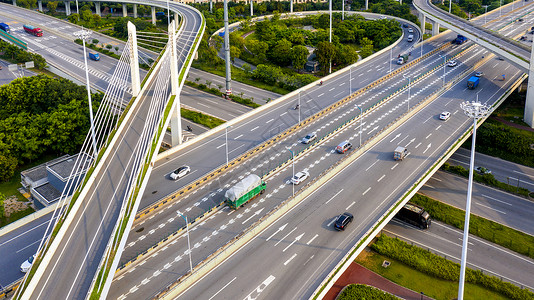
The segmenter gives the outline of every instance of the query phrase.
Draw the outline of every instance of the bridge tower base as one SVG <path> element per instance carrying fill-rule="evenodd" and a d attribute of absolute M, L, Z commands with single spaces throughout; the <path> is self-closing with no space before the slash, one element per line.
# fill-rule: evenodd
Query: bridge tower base
<path fill-rule="evenodd" d="M 133 4 L 133 12 L 134 18 L 138 18 L 137 9 L 137 4 Z"/>
<path fill-rule="evenodd" d="M 132 83 L 132 96 L 137 97 L 140 91 L 140 84 L 139 61 L 137 44 L 136 33 L 136 28 L 134 24 L 129 21 L 127 25 L 128 29 L 128 34 L 129 38 L 128 41 L 130 44 L 130 64 Z"/>
<path fill-rule="evenodd" d="M 524 115 L 524 121 L 532 128 L 534 128 L 534 46 L 531 51 L 530 61 L 529 68 L 529 73 L 527 91 L 525 104 Z"/>
<path fill-rule="evenodd" d="M 432 21 L 432 36 L 435 36 L 439 34 L 439 28 L 440 24 L 435 21 Z"/>
<path fill-rule="evenodd" d="M 182 143 L 182 127 L 181 123 L 180 102 L 180 84 L 179 80 L 177 60 L 176 41 L 176 32 L 175 25 L 178 20 L 173 20 L 169 25 L 168 30 L 169 34 L 169 38 L 171 49 L 170 49 L 171 87 L 171 95 L 175 96 L 174 104 L 171 110 L 171 118 L 170 122 L 171 132 L 171 143 L 173 147 Z"/>
<path fill-rule="evenodd" d="M 42 1 L 38 1 L 38 9 L 40 12 L 44 12 L 43 11 Z"/>
<path fill-rule="evenodd" d="M 422 33 L 424 36 L 425 30 L 425 26 L 426 18 L 424 14 L 423 13 L 419 13 L 419 17 L 421 28 Z"/>
<path fill-rule="evenodd" d="M 124 2 L 122 5 L 122 13 L 123 17 L 127 17 L 127 6 Z"/>

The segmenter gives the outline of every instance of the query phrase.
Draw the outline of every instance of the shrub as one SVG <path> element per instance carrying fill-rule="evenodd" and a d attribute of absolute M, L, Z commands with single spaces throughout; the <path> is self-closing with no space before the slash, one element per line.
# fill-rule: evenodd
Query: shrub
<path fill-rule="evenodd" d="M 410 245 L 397 239 L 382 235 L 371 246 L 373 250 L 385 256 L 393 258 L 422 272 L 441 279 L 452 281 L 459 281 L 460 265 L 447 260 L 418 247 Z M 466 282 L 477 284 L 501 294 L 512 299 L 534 299 L 534 294 L 526 289 L 522 289 L 510 283 L 502 281 L 495 277 L 486 275 L 481 272 L 470 269 L 466 269 Z"/>
<path fill-rule="evenodd" d="M 364 299 L 390 300 L 400 299 L 395 296 L 381 290 L 377 288 L 365 285 L 359 284 L 350 284 L 340 293 L 336 299 L 341 300 Z"/>

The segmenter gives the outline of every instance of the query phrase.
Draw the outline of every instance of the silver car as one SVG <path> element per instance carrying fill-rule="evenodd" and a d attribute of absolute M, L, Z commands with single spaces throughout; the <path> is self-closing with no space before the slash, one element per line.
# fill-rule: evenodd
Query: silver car
<path fill-rule="evenodd" d="M 316 133 L 311 133 L 307 135 L 302 139 L 302 143 L 304 144 L 308 144 L 313 141 L 316 140 L 317 136 Z"/>
<path fill-rule="evenodd" d="M 189 166 L 182 166 L 170 174 L 170 178 L 174 180 L 177 180 L 183 177 L 188 174 L 191 170 Z"/>
<path fill-rule="evenodd" d="M 298 185 L 299 184 L 309 177 L 309 173 L 306 171 L 303 171 L 299 172 L 292 177 L 291 181 L 294 185 Z"/>

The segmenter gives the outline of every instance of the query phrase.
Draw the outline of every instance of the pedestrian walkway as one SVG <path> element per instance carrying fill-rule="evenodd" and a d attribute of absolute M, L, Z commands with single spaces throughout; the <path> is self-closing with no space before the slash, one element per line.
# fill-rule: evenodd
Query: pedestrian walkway
<path fill-rule="evenodd" d="M 349 284 L 363 284 L 375 287 L 401 298 L 409 300 L 432 299 L 426 296 L 423 299 L 421 294 L 408 289 L 394 283 L 364 267 L 354 262 L 352 262 L 348 269 L 345 271 L 328 292 L 323 299 L 328 300 L 334 300 L 342 289 Z"/>

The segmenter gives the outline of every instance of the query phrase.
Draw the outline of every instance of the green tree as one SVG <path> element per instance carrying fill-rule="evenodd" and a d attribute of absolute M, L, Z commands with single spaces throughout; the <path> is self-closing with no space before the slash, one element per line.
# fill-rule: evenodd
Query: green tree
<path fill-rule="evenodd" d="M 53 15 L 55 14 L 57 9 L 58 3 L 58 1 L 49 1 L 46 6 L 50 13 Z"/>
<path fill-rule="evenodd" d="M 307 58 L 309 53 L 307 48 L 305 46 L 299 45 L 295 45 L 291 50 L 290 55 L 292 63 L 295 68 L 299 70 L 303 69 L 306 62 L 307 62 Z"/>
<path fill-rule="evenodd" d="M 79 15 L 75 13 L 74 13 L 70 15 L 66 18 L 68 19 L 70 23 L 77 24 L 78 24 Z"/>
<path fill-rule="evenodd" d="M 241 54 L 241 50 L 238 47 L 234 46 L 230 46 L 230 51 L 231 61 L 234 62 L 235 62 L 235 58 L 239 58 Z"/>
<path fill-rule="evenodd" d="M 370 56 L 373 52 L 374 47 L 373 46 L 373 41 L 365 37 L 361 40 L 360 46 L 361 44 L 361 46 L 360 56 L 363 58 Z"/>
<path fill-rule="evenodd" d="M 0 217 L 4 217 L 5 216 L 5 212 L 4 203 L 6 197 L 5 196 L 3 193 L 0 193 Z"/>
<path fill-rule="evenodd" d="M 324 73 L 326 74 L 327 71 L 330 63 L 335 54 L 336 50 L 332 43 L 325 41 L 318 43 L 315 53 L 318 61 L 320 63 Z"/>
<path fill-rule="evenodd" d="M 288 40 L 284 39 L 280 40 L 280 42 L 279 40 L 271 50 L 270 55 L 271 60 L 276 64 L 280 66 L 288 66 L 291 61 L 290 57 L 290 53 L 292 45 Z"/>

